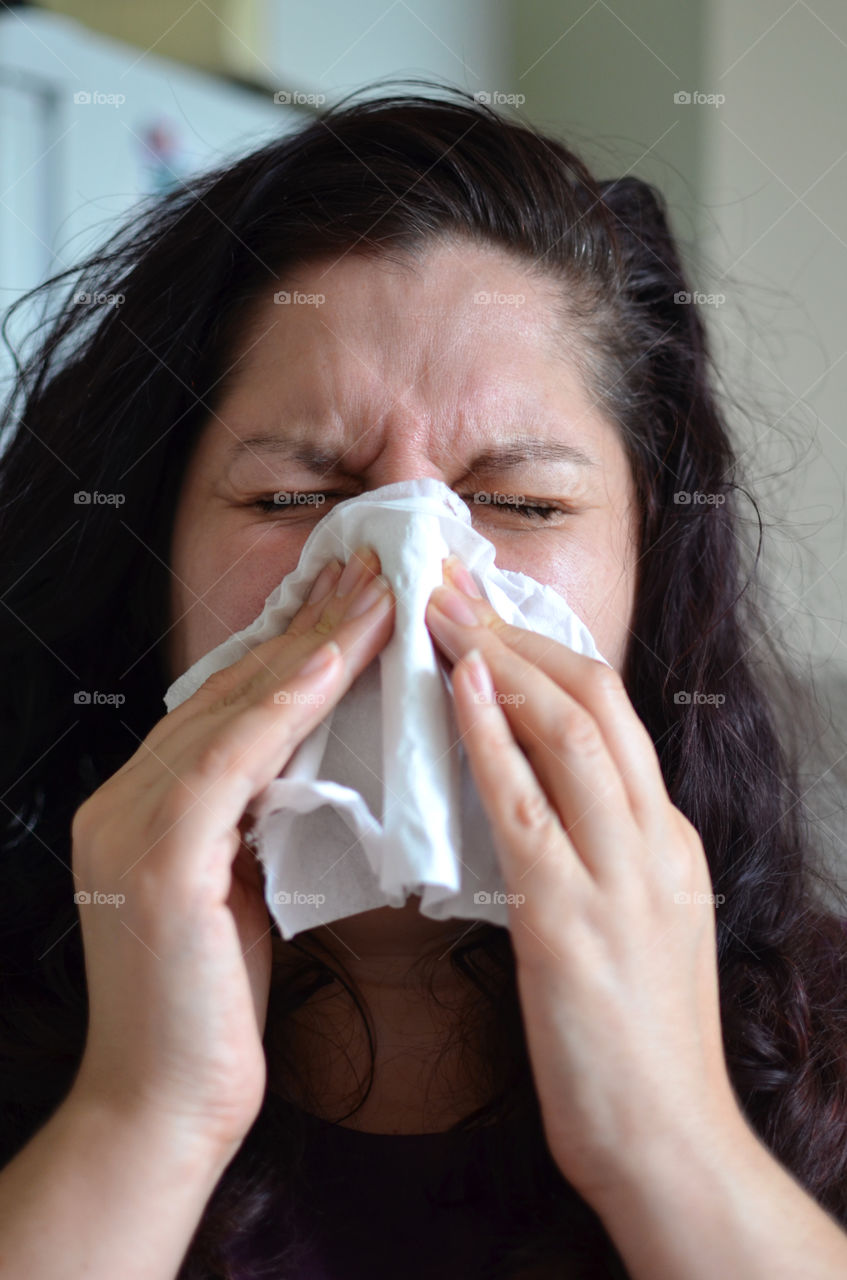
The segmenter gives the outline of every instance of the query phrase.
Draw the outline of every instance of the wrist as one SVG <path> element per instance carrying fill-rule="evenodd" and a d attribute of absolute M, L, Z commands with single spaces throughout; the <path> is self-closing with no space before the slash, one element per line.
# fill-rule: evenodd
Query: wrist
<path fill-rule="evenodd" d="M 744 1168 L 770 1158 L 740 1109 L 734 1101 L 712 1112 L 702 1107 L 683 1119 L 658 1116 L 648 1135 L 641 1134 L 638 1142 L 622 1144 L 617 1158 L 609 1163 L 603 1175 L 595 1179 L 587 1199 L 608 1226 L 616 1220 L 654 1212 L 665 1213 L 682 1198 L 699 1195 L 702 1185 L 716 1189 L 725 1185 Z"/>
<path fill-rule="evenodd" d="M 178 1177 L 190 1177 L 214 1186 L 244 1140 L 227 1141 L 210 1133 L 188 1118 L 151 1104 L 148 1100 L 103 1092 L 78 1078 L 61 1108 L 72 1126 L 89 1134 L 97 1142 L 115 1144 L 140 1164 L 150 1161 L 162 1172 L 171 1167 Z"/>

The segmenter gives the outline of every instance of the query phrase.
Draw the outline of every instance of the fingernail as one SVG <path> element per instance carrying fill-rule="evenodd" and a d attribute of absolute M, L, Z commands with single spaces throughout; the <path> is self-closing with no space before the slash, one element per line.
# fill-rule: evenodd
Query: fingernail
<path fill-rule="evenodd" d="M 328 596 L 342 566 L 338 559 L 333 559 L 325 565 L 315 580 L 311 591 L 307 599 L 307 604 L 315 604 Z"/>
<path fill-rule="evenodd" d="M 378 601 L 386 597 L 390 584 L 383 575 L 377 575 L 352 603 L 345 615 L 345 620 L 358 617 L 374 606 Z"/>
<path fill-rule="evenodd" d="M 472 648 L 464 657 L 464 661 L 467 665 L 470 681 L 480 700 L 486 702 L 493 702 L 494 696 L 494 688 L 488 668 L 478 648 Z"/>
<path fill-rule="evenodd" d="M 450 586 L 442 586 L 435 589 L 431 596 L 431 603 L 440 611 L 455 622 L 465 625 L 479 625 L 479 620 L 466 598 Z"/>
<path fill-rule="evenodd" d="M 458 589 L 471 598 L 481 599 L 482 595 L 468 569 L 455 554 L 451 554 L 444 562 L 444 570 Z"/>
<path fill-rule="evenodd" d="M 366 573 L 369 562 L 375 560 L 375 553 L 366 544 L 357 548 L 347 563 L 337 585 L 335 593 L 337 597 L 343 597 L 349 594 L 362 576 Z"/>
<path fill-rule="evenodd" d="M 323 668 L 328 667 L 334 660 L 335 656 L 341 653 L 339 645 L 333 640 L 320 646 L 300 668 L 299 674 L 303 675 L 316 673 Z"/>

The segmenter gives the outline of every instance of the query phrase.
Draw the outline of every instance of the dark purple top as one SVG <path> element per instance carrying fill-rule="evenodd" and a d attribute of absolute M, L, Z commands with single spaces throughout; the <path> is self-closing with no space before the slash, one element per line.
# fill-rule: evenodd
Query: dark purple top
<path fill-rule="evenodd" d="M 508 1137 L 513 1120 L 465 1132 L 401 1135 L 367 1133 L 306 1116 L 307 1142 L 297 1182 L 303 1193 L 292 1224 L 281 1210 L 279 1223 L 247 1241 L 230 1255 L 237 1280 L 388 1280 L 467 1280 L 486 1275 L 489 1265 L 503 1255 L 506 1242 L 529 1234 L 539 1206 L 520 1191 L 525 1184 Z M 279 1249 L 295 1237 L 301 1249 L 299 1257 L 281 1268 L 260 1265 L 263 1250 Z M 575 1267 L 567 1276 L 609 1274 Z M 497 1185 L 506 1180 L 506 1197 L 497 1194 Z"/>

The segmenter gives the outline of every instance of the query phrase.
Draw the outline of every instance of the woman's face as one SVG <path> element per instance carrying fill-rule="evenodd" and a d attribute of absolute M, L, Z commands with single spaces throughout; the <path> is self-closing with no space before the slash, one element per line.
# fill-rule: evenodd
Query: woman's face
<path fill-rule="evenodd" d="M 178 505 L 171 549 L 172 589 L 168 662 L 172 679 L 258 614 L 271 591 L 295 568 L 308 534 L 337 501 L 387 484 L 423 477 L 438 478 L 469 502 L 474 527 L 495 545 L 498 567 L 524 573 L 556 589 L 591 630 L 601 653 L 619 670 L 623 665 L 632 610 L 637 551 L 635 491 L 625 453 L 616 430 L 595 408 L 567 357 L 569 339 L 557 328 L 553 310 L 560 286 L 531 277 L 518 261 L 495 247 L 438 244 L 409 266 L 347 254 L 330 263 L 312 264 L 284 282 L 287 304 L 270 294 L 258 302 L 216 410 L 202 430 L 187 469 Z M 511 500 L 556 508 L 549 520 L 519 513 L 500 503 L 474 503 L 476 493 L 508 495 Z M 324 502 L 273 507 L 273 495 L 283 490 L 326 494 Z M 586 457 L 555 456 L 564 446 Z"/>

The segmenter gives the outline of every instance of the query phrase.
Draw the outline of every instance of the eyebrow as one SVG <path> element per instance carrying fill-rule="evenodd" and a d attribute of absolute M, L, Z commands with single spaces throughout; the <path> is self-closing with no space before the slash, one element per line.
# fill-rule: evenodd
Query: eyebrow
<path fill-rule="evenodd" d="M 522 436 L 515 436 L 478 454 L 467 469 L 472 473 L 477 470 L 496 469 L 505 470 L 517 467 L 529 461 L 562 461 L 585 467 L 598 467 L 600 463 L 578 446 L 563 441 Z M 272 434 L 258 434 L 239 440 L 229 448 L 227 456 L 231 462 L 247 452 L 277 455 L 298 463 L 317 473 L 344 469 L 342 463 L 350 448 L 329 450 L 306 440 L 298 440 Z"/>

